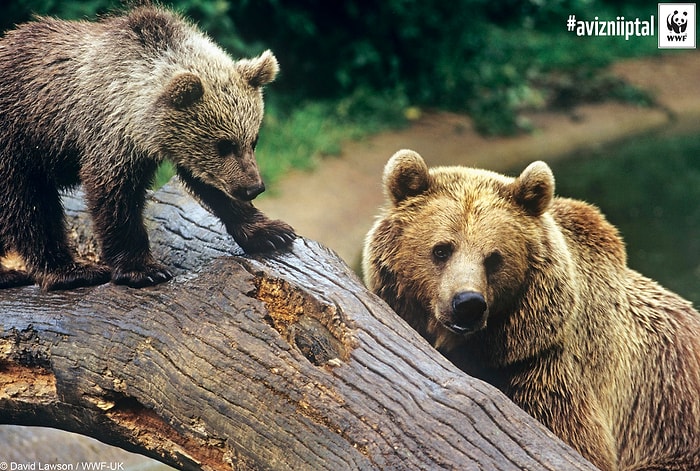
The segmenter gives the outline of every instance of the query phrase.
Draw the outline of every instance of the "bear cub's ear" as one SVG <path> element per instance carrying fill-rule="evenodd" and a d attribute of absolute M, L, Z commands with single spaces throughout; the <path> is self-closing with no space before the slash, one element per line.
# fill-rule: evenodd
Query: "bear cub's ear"
<path fill-rule="evenodd" d="M 549 207 L 553 198 L 554 194 L 555 183 L 553 174 L 549 166 L 545 162 L 537 161 L 530 164 L 513 183 L 511 183 L 508 187 L 515 202 L 525 209 L 527 213 L 533 216 L 539 216 L 545 212 Z"/>
<path fill-rule="evenodd" d="M 256 58 L 250 59 L 244 59 L 237 62 L 235 66 L 241 75 L 252 87 L 257 88 L 268 84 L 274 80 L 279 70 L 279 65 L 277 59 L 270 50 L 267 50 Z"/>
<path fill-rule="evenodd" d="M 202 83 L 199 77 L 193 73 L 185 72 L 177 75 L 170 81 L 163 95 L 164 100 L 171 106 L 177 109 L 184 109 L 190 106 L 202 98 L 204 92 Z"/>
<path fill-rule="evenodd" d="M 395 206 L 408 197 L 418 195 L 426 191 L 429 186 L 429 173 L 427 165 L 421 156 L 414 151 L 405 149 L 397 152 L 392 156 L 386 165 L 384 170 L 383 179 L 384 190 L 386 195 L 392 202 Z"/>

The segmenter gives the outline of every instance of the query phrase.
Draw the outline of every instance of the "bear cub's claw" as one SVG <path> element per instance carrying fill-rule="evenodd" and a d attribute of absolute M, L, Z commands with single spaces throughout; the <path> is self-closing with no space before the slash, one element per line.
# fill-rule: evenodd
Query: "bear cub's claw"
<path fill-rule="evenodd" d="M 125 285 L 134 288 L 138 288 L 155 285 L 172 279 L 172 274 L 162 265 L 154 262 L 150 262 L 142 265 L 125 268 L 115 268 L 112 273 L 112 283 L 119 285 Z"/>
<path fill-rule="evenodd" d="M 111 274 L 109 267 L 103 265 L 88 263 L 75 262 L 47 273 L 38 274 L 36 278 L 37 282 L 44 291 L 74 289 L 72 288 L 98 285 L 106 283 L 110 280 Z"/>
<path fill-rule="evenodd" d="M 241 227 L 237 234 L 234 234 L 234 238 L 239 245 L 246 253 L 250 254 L 266 252 L 288 248 L 293 242 L 297 236 L 293 228 L 284 222 L 279 220 L 266 220 L 268 221 L 255 223 L 245 227 Z"/>

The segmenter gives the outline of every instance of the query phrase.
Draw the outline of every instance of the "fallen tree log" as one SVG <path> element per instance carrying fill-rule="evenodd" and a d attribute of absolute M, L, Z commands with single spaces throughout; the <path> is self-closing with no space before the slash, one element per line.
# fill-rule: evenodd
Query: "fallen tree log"
<path fill-rule="evenodd" d="M 491 386 L 463 374 L 438 354 L 379 299 L 367 291 L 348 267 L 335 255 L 315 242 L 298 238 L 291 252 L 262 257 L 242 256 L 219 223 L 173 183 L 156 193 L 146 212 L 153 251 L 177 275 L 171 282 L 138 290 L 112 284 L 63 292 L 42 293 L 36 286 L 0 291 L 0 423 L 47 426 L 77 432 L 186 470 L 261 469 L 594 469 L 590 464 Z M 65 199 L 68 218 L 81 253 L 93 252 L 88 220 L 79 196 Z"/>

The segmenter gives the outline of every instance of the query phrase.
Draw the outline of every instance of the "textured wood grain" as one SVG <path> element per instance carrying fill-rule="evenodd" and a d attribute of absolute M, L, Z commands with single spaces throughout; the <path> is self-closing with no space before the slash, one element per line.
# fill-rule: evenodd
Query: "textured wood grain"
<path fill-rule="evenodd" d="M 538 469 L 594 469 L 591 465 L 490 386 L 463 374 L 439 355 L 381 301 L 366 290 L 348 267 L 334 254 L 313 241 L 298 239 L 291 252 L 262 257 L 243 257 L 215 219 L 182 192 L 176 183 L 155 194 L 147 210 L 152 250 L 177 275 L 171 282 L 139 290 L 112 285 L 44 293 L 33 287 L 0 291 L 0 423 L 50 426 L 81 433 L 184 469 L 482 469 L 505 470 Z M 87 219 L 79 196 L 65 202 L 76 240 L 82 253 L 94 252 Z"/>

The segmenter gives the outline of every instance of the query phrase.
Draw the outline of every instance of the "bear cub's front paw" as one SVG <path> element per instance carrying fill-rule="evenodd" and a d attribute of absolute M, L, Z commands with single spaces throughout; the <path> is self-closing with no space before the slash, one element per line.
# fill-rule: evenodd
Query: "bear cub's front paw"
<path fill-rule="evenodd" d="M 98 264 L 75 262 L 70 264 L 48 272 L 42 273 L 36 275 L 36 281 L 44 291 L 57 290 L 64 290 L 87 286 L 92 286 L 106 283 L 110 280 L 111 272 L 108 266 Z"/>
<path fill-rule="evenodd" d="M 266 220 L 240 226 L 233 236 L 236 241 L 245 252 L 249 254 L 272 251 L 286 248 L 290 246 L 297 236 L 293 228 L 285 222 L 278 220 Z"/>
<path fill-rule="evenodd" d="M 155 262 L 150 262 L 127 267 L 115 267 L 112 272 L 112 283 L 119 285 L 126 285 L 133 288 L 138 288 L 155 285 L 172 279 L 172 276 L 164 266 Z"/>

